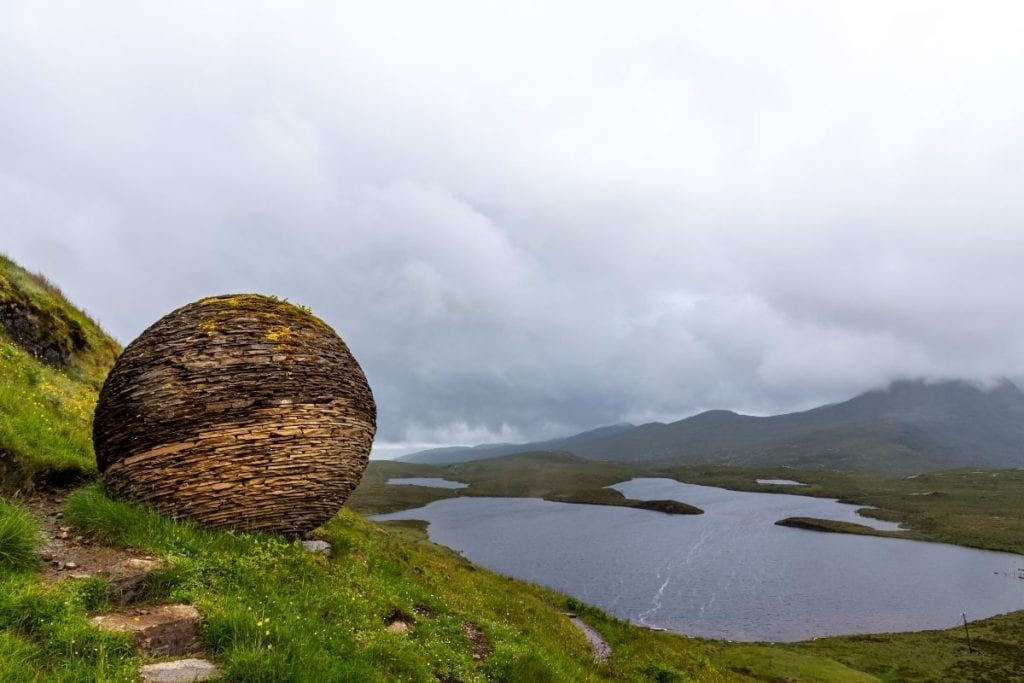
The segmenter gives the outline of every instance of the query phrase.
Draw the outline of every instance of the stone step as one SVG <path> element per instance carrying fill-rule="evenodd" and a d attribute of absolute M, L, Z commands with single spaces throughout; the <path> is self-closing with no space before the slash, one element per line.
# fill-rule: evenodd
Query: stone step
<path fill-rule="evenodd" d="M 164 563 L 161 560 L 131 557 L 121 561 L 101 573 L 110 579 L 110 596 L 113 601 L 122 605 L 132 604 L 142 591 L 145 580 L 155 571 L 163 567 Z"/>
<path fill-rule="evenodd" d="M 181 656 L 195 649 L 200 615 L 192 605 L 178 605 L 165 605 L 136 609 L 94 617 L 89 621 L 94 627 L 113 632 L 128 632 L 133 634 L 135 648 L 139 653 L 155 656 Z"/>
<path fill-rule="evenodd" d="M 220 669 L 213 663 L 202 659 L 190 658 L 147 665 L 140 668 L 140 678 L 143 683 L 192 683 L 211 680 L 222 675 Z"/>

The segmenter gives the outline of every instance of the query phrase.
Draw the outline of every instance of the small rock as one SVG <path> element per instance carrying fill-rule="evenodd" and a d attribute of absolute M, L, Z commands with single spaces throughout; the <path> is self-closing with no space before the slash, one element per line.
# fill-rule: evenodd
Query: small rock
<path fill-rule="evenodd" d="M 199 615 L 198 611 L 190 605 L 160 605 L 147 610 L 137 610 L 98 616 L 89 620 L 93 626 L 109 631 L 133 633 L 136 650 L 140 653 L 157 656 L 178 656 L 186 653 L 192 648 L 198 631 Z"/>
<path fill-rule="evenodd" d="M 319 540 L 308 540 L 302 542 L 303 548 L 308 552 L 322 555 L 326 557 L 331 557 L 331 545 L 325 541 Z"/>
<path fill-rule="evenodd" d="M 72 561 L 63 563 L 63 570 L 73 570 L 78 569 L 79 565 Z"/>
<path fill-rule="evenodd" d="M 65 530 L 61 530 L 57 535 L 58 538 L 64 540 L 68 539 L 71 535 L 69 531 Z"/>
<path fill-rule="evenodd" d="M 119 562 L 109 569 L 106 573 L 110 578 L 110 596 L 114 601 L 124 605 L 134 602 L 141 592 L 145 580 L 154 571 L 162 567 L 163 563 L 159 560 L 139 558 L 128 558 Z"/>
<path fill-rule="evenodd" d="M 385 619 L 386 628 L 389 632 L 398 633 L 403 633 L 407 631 L 415 621 L 414 617 L 401 609 L 394 609 Z"/>
<path fill-rule="evenodd" d="M 221 671 L 213 663 L 206 660 L 192 658 L 153 664 L 141 667 L 140 676 L 143 683 L 191 683 L 210 680 L 221 675 Z"/>
<path fill-rule="evenodd" d="M 42 551 L 39 555 L 42 560 L 46 562 L 51 562 L 54 560 L 54 556 L 52 552 L 48 551 Z"/>

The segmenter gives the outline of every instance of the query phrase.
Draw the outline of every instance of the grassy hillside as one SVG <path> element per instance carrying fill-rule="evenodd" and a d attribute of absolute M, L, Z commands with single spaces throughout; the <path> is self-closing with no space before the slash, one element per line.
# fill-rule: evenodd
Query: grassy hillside
<path fill-rule="evenodd" d="M 31 274 L 0 255 L 0 489 L 10 492 L 20 488 L 31 488 L 42 480 L 63 481 L 84 478 L 97 472 L 91 442 L 91 418 L 99 387 L 120 350 L 118 344 L 87 316 L 70 304 L 58 290 L 41 276 Z"/>
<path fill-rule="evenodd" d="M 108 500 L 96 487 L 87 487 L 72 495 L 65 508 L 66 520 L 97 543 L 136 547 L 169 559 L 170 566 L 146 584 L 148 601 L 176 600 L 194 604 L 203 616 L 201 641 L 208 654 L 225 669 L 227 680 L 244 681 L 756 681 L 876 681 L 876 676 L 800 646 L 772 647 L 697 640 L 635 628 L 564 596 L 479 569 L 449 551 L 424 541 L 422 533 L 410 525 L 377 526 L 345 511 L 322 529 L 322 536 L 334 545 L 334 557 L 326 559 L 303 552 L 297 544 L 271 535 L 204 530 L 187 523 L 174 522 L 144 509 Z M 132 654 L 125 638 L 101 633 L 87 626 L 88 615 L 110 609 L 104 579 L 90 579 L 45 585 L 31 567 L 0 574 L 0 681 L 131 681 L 142 659 Z M 608 663 L 596 664 L 584 639 L 562 613 L 566 608 L 580 614 L 610 642 L 614 652 Z M 483 649 L 467 637 L 466 623 L 483 633 Z M 405 632 L 389 631 L 386 625 L 397 617 L 411 624 Z M 994 650 L 989 659 L 1006 667 L 1006 655 Z M 959 663 L 954 643 L 947 657 Z"/>
<path fill-rule="evenodd" d="M 1024 650 L 1018 636 L 1024 621 L 1016 614 L 971 625 L 980 654 L 967 654 L 959 630 L 828 639 L 788 645 L 738 644 L 691 639 L 635 628 L 564 596 L 479 569 L 453 553 L 425 541 L 422 531 L 410 523 L 380 527 L 346 510 L 322 529 L 320 535 L 332 543 L 335 553 L 329 560 L 303 552 L 298 545 L 275 536 L 207 530 L 170 520 L 148 510 L 107 499 L 96 486 L 75 492 L 65 506 L 65 520 L 96 543 L 137 548 L 166 558 L 171 565 L 146 583 L 146 600 L 194 603 L 203 616 L 201 644 L 234 681 L 768 681 L 1011 680 L 1024 675 Z M 106 580 L 98 578 L 47 584 L 40 579 L 37 560 L 23 550 L 33 537 L 19 511 L 22 543 L 13 563 L 0 571 L 0 681 L 131 681 L 143 660 L 132 653 L 126 638 L 92 630 L 86 618 L 109 609 Z M 587 644 L 561 613 L 566 609 L 579 613 L 604 635 L 614 649 L 610 661 L 600 665 L 591 658 Z M 485 656 L 467 635 L 466 624 L 472 624 L 485 638 Z M 386 624 L 397 617 L 411 624 L 406 632 L 389 631 Z M 0 530 L 7 514 L 18 509 L 0 505 Z"/>
<path fill-rule="evenodd" d="M 1014 614 L 973 625 L 980 654 L 966 654 L 957 631 L 831 639 L 789 645 L 741 644 L 698 640 L 636 628 L 561 594 L 493 574 L 428 541 L 417 523 L 372 524 L 348 508 L 316 533 L 334 546 L 331 559 L 306 553 L 297 542 L 272 535 L 210 530 L 168 519 L 148 509 L 108 499 L 96 483 L 78 484 L 95 473 L 88 431 L 97 390 L 118 346 L 41 278 L 29 275 L 6 259 L 2 261 L 4 321 L 19 320 L 0 331 L 0 448 L 4 452 L 0 497 L 0 682 L 132 682 L 147 659 L 134 653 L 128 636 L 104 633 L 89 625 L 89 617 L 113 609 L 109 580 L 100 575 L 57 580 L 38 555 L 45 533 L 39 511 L 54 514 L 52 486 L 75 488 L 60 511 L 69 537 L 93 549 L 127 548 L 161 557 L 167 564 L 143 583 L 143 603 L 186 602 L 201 613 L 200 644 L 231 681 L 754 681 L 1011 680 L 1024 678 L 1024 652 L 1019 638 L 1024 619 Z M 536 462 L 516 457 L 488 466 L 468 462 L 454 470 L 376 463 L 352 501 L 365 509 L 393 507 L 395 490 L 406 506 L 424 499 L 424 488 L 387 486 L 386 475 L 435 474 L 472 481 L 477 495 L 542 495 L 558 499 L 603 497 L 602 487 L 627 476 L 630 466 L 599 462 L 581 473 L 579 458 L 550 453 Z M 596 663 L 584 638 L 562 613 L 568 609 L 581 615 L 608 640 L 614 652 L 606 663 Z M 408 625 L 404 630 L 387 628 L 396 620 Z M 964 492 L 963 509 L 968 511 L 972 494 Z"/>
<path fill-rule="evenodd" d="M 87 315 L 70 303 L 60 290 L 41 275 L 30 273 L 5 256 L 0 255 L 0 332 L 43 364 L 64 370 L 74 379 L 88 384 L 98 390 L 120 350 L 120 346 Z"/>

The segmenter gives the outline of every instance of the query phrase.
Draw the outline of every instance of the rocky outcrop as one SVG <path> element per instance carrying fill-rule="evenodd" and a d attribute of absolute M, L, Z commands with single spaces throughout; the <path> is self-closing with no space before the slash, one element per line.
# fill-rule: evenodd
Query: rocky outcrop
<path fill-rule="evenodd" d="M 75 321 L 65 318 L 59 318 L 51 312 L 33 305 L 30 301 L 8 300 L 0 300 L 0 327 L 13 342 L 44 362 L 60 368 L 66 368 L 70 365 L 72 354 L 85 348 L 87 342 L 80 325 Z M 66 330 L 66 334 L 59 334 L 58 330 Z"/>
<path fill-rule="evenodd" d="M 106 488 L 111 494 L 151 504 L 167 514 L 190 517 L 210 525 L 300 535 L 333 517 L 358 483 L 366 465 L 376 426 L 376 410 L 369 384 L 346 345 L 328 325 L 301 308 L 263 295 L 210 297 L 176 310 L 155 323 L 125 349 L 102 388 L 94 422 L 94 445 Z"/>

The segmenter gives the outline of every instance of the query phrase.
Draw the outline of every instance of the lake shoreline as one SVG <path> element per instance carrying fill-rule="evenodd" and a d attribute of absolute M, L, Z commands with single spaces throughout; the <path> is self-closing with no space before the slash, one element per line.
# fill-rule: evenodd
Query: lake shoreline
<path fill-rule="evenodd" d="M 434 502 L 422 508 L 376 517 L 376 521 L 414 518 L 429 522 L 428 538 L 454 549 L 469 560 L 491 570 L 568 593 L 630 621 L 693 637 L 750 642 L 794 642 L 845 635 L 927 631 L 945 628 L 950 622 L 947 601 L 972 605 L 975 619 L 1024 608 L 1024 591 L 1015 598 L 1006 591 L 1015 589 L 1000 578 L 1022 559 L 1019 555 L 906 539 L 895 524 L 858 516 L 858 507 L 805 496 L 738 492 L 684 484 L 666 479 L 640 479 L 615 486 L 628 499 L 666 500 L 669 489 L 701 506 L 704 516 L 648 516 L 645 510 L 628 507 L 565 505 L 533 498 L 459 497 Z M 860 533 L 803 534 L 804 529 L 775 523 L 789 518 L 809 519 L 824 527 L 858 529 Z M 952 575 L 941 570 L 945 566 L 962 567 Z"/>

